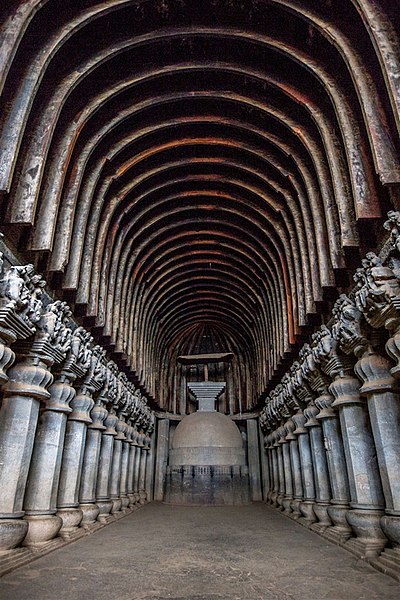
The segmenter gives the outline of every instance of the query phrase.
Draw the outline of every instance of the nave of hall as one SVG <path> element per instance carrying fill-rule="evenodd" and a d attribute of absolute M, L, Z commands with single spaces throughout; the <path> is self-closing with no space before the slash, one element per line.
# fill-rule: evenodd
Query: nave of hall
<path fill-rule="evenodd" d="M 124 600 L 240 600 L 349 600 L 398 598 L 400 588 L 400 1 L 388 0 L 6 0 L 0 8 L 0 598 Z"/>

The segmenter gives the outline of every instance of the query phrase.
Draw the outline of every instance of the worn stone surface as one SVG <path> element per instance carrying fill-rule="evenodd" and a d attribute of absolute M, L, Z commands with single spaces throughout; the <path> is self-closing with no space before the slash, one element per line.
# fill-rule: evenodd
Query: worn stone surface
<path fill-rule="evenodd" d="M 0 598 L 6 600 L 70 600 L 78 598 L 89 600 L 161 600 L 172 598 L 176 600 L 344 600 L 396 600 L 400 594 L 400 585 L 342 549 L 326 541 L 263 504 L 256 504 L 246 507 L 173 507 L 160 504 L 151 504 L 91 536 L 78 541 L 4 577 L 0 582 Z"/>

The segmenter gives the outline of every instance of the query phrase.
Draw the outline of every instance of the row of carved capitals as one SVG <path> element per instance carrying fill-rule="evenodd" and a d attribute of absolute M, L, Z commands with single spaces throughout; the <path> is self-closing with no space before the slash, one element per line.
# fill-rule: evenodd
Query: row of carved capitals
<path fill-rule="evenodd" d="M 390 334 L 385 346 L 388 355 L 395 361 L 396 365 L 391 365 L 390 372 L 394 378 L 400 378 L 400 213 L 391 211 L 388 215 L 388 219 L 383 226 L 391 233 L 380 254 L 368 253 L 354 276 L 355 286 L 348 295 L 342 294 L 336 301 L 329 324 L 321 326 L 311 337 L 310 343 L 305 344 L 300 351 L 298 361 L 295 361 L 274 390 L 270 392 L 260 416 L 260 423 L 263 430 L 267 431 L 275 428 L 297 412 L 314 403 L 319 410 L 329 411 L 330 387 L 333 381 L 350 376 L 354 376 L 354 364 L 358 360 L 357 374 L 365 380 L 360 372 L 362 368 L 361 359 L 372 354 L 383 337 L 379 334 L 385 330 Z M 376 360 L 376 370 L 382 369 L 382 361 Z"/>
<path fill-rule="evenodd" d="M 55 381 L 75 387 L 78 395 L 87 395 L 96 400 L 97 405 L 102 405 L 130 423 L 135 423 L 135 427 L 148 434 L 154 429 L 154 416 L 140 390 L 135 387 L 113 361 L 107 359 L 105 350 L 98 345 L 94 345 L 92 335 L 82 327 L 74 327 L 71 310 L 65 302 L 58 300 L 45 305 L 44 298 L 45 280 L 35 272 L 33 265 L 19 265 L 5 269 L 3 256 L 0 252 L 0 382 L 5 383 L 7 379 L 6 371 L 14 361 L 15 355 L 10 344 L 18 342 L 14 349 L 18 353 L 36 358 L 53 370 Z"/>

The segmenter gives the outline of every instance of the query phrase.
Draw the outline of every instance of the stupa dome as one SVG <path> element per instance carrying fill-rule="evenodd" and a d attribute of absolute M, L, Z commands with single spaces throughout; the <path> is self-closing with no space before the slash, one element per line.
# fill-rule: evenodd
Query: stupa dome
<path fill-rule="evenodd" d="M 242 439 L 238 428 L 229 417 L 221 413 L 213 411 L 198 411 L 185 417 L 179 424 L 173 436 L 172 447 L 170 454 L 170 465 L 174 466 L 183 465 L 195 465 L 222 466 L 245 465 L 245 456 L 242 444 Z"/>

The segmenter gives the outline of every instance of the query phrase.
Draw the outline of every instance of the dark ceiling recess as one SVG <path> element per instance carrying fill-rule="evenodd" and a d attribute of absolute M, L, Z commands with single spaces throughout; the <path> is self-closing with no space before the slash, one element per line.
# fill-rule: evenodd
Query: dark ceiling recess
<path fill-rule="evenodd" d="M 3 200 L 3 231 L 28 260 L 33 260 L 52 286 L 68 300 L 76 312 L 161 409 L 180 411 L 173 371 L 178 355 L 199 352 L 233 352 L 235 374 L 231 410 L 249 410 L 256 406 L 300 342 L 328 310 L 337 283 L 348 285 L 358 251 L 392 201 L 399 181 L 399 110 L 397 37 L 398 17 L 390 2 L 363 0 L 224 0 L 106 0 L 6 0 L 1 9 L 3 31 L 13 23 L 0 45 L 0 190 Z M 201 348 L 201 336 L 209 341 Z"/>

